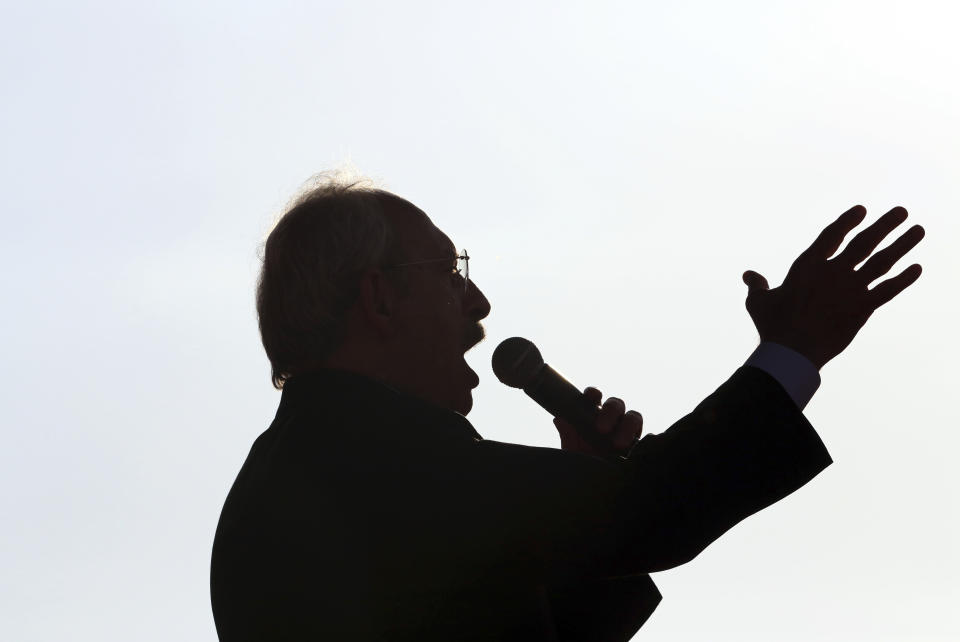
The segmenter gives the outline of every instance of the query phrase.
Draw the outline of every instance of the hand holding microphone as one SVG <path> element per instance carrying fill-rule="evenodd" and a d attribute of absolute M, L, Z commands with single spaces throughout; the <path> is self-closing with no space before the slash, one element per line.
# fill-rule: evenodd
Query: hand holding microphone
<path fill-rule="evenodd" d="M 594 432 L 606 437 L 605 449 L 612 446 L 616 454 L 625 456 L 640 436 L 643 424 L 643 417 L 638 411 L 625 409 L 625 403 L 620 398 L 610 397 L 601 405 L 602 392 L 594 387 L 587 387 L 583 394 L 594 406 L 599 408 L 594 426 Z M 556 417 L 554 423 L 561 437 L 561 448 L 565 450 L 601 456 L 608 455 L 610 452 L 598 452 L 595 446 L 584 438 L 575 426 L 562 418 Z"/>
<path fill-rule="evenodd" d="M 560 433 L 562 449 L 599 456 L 627 458 L 642 432 L 643 416 L 637 411 L 626 411 L 624 401 L 611 396 L 601 407 L 602 393 L 595 388 L 589 387 L 582 393 L 543 361 L 539 351 L 533 343 L 520 337 L 513 337 L 502 342 L 493 353 L 493 370 L 500 381 L 509 386 L 523 389 L 525 393 L 555 417 L 554 423 Z"/>

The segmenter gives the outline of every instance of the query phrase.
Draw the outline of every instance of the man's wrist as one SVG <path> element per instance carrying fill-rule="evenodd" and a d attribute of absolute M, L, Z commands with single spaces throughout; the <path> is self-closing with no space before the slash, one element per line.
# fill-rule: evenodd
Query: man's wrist
<path fill-rule="evenodd" d="M 746 361 L 744 365 L 758 368 L 765 371 L 777 380 L 795 402 L 799 409 L 803 410 L 817 390 L 821 382 L 817 366 L 809 358 L 790 347 L 771 341 L 762 341 Z"/>
<path fill-rule="evenodd" d="M 805 342 L 795 337 L 786 335 L 776 336 L 761 337 L 761 345 L 764 343 L 770 343 L 784 347 L 803 357 L 819 372 L 826 363 L 824 359 L 813 350 L 806 347 Z"/>

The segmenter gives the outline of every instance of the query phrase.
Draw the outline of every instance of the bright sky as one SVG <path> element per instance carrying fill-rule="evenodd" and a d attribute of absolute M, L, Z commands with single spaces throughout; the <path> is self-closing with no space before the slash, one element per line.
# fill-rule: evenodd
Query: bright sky
<path fill-rule="evenodd" d="M 223 500 L 255 437 L 268 427 L 279 401 L 257 333 L 253 296 L 259 249 L 272 221 L 306 178 L 349 161 L 422 208 L 471 256 L 471 275 L 492 301 L 488 340 L 469 355 L 482 380 L 470 419 L 485 438 L 558 447 L 551 418 L 517 391 L 501 386 L 488 366 L 493 348 L 506 336 L 525 335 L 579 387 L 594 385 L 643 413 L 647 432 L 662 432 L 728 378 L 759 340 L 744 306 L 743 270 L 757 270 L 778 286 L 795 257 L 840 213 L 857 202 L 868 206 L 867 224 L 898 203 L 920 224 L 928 235 L 889 276 L 918 261 L 925 269 L 919 281 L 872 317 L 850 347 L 822 370 L 823 385 L 806 410 L 836 463 L 794 495 L 742 523 L 684 567 L 654 575 L 665 599 L 636 639 L 667 641 L 871 640 L 957 640 L 960 636 L 957 488 L 956 341 L 960 143 L 958 9 L 950 2 L 485 2 L 177 2 L 8 2 L 0 29 L 0 152 L 5 348 L 0 393 L 4 416 L 0 460 L 0 635 L 7 640 L 215 640 L 207 586 L 211 545 Z"/>

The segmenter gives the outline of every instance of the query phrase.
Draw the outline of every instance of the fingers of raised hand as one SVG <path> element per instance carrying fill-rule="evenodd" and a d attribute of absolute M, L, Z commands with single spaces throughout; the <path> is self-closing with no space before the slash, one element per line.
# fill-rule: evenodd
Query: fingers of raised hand
<path fill-rule="evenodd" d="M 801 256 L 805 258 L 820 259 L 826 259 L 833 255 L 842 243 L 847 234 L 855 228 L 863 219 L 866 213 L 866 208 L 861 205 L 856 205 L 845 212 L 823 230 L 814 242 Z"/>
<path fill-rule="evenodd" d="M 879 284 L 871 290 L 869 292 L 868 296 L 873 309 L 875 310 L 889 301 L 918 279 L 923 270 L 919 264 L 914 264 L 904 270 L 898 275 Z"/>
<path fill-rule="evenodd" d="M 864 284 L 869 284 L 889 271 L 897 261 L 903 257 L 907 252 L 918 244 L 925 237 L 925 231 L 920 225 L 915 225 L 884 249 L 870 257 L 857 272 Z"/>
<path fill-rule="evenodd" d="M 887 235 L 907 218 L 907 210 L 899 206 L 890 210 L 871 225 L 856 235 L 849 243 L 842 253 L 832 260 L 838 263 L 852 268 L 867 258 Z"/>

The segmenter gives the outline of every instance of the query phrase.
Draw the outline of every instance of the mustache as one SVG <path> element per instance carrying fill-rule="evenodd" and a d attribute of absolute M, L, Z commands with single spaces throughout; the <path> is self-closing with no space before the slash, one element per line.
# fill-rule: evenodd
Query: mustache
<path fill-rule="evenodd" d="M 478 323 L 469 329 L 466 336 L 464 345 L 465 351 L 470 349 L 481 342 L 486 338 L 486 331 L 482 324 Z"/>

